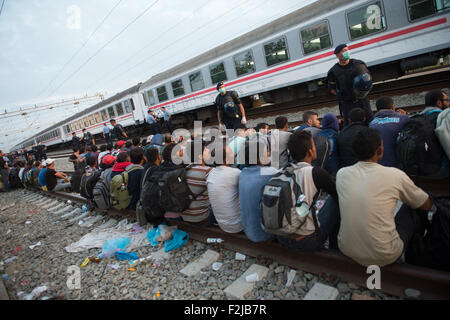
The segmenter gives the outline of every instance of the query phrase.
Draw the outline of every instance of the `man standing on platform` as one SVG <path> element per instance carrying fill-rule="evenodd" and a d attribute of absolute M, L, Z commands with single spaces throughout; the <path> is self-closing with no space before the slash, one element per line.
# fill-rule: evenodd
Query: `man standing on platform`
<path fill-rule="evenodd" d="M 346 44 L 342 44 L 337 46 L 334 53 L 339 61 L 328 71 L 328 86 L 331 90 L 331 93 L 337 97 L 339 104 L 340 113 L 344 120 L 344 126 L 348 125 L 349 113 L 354 108 L 362 108 L 366 115 L 367 124 L 371 122 L 373 117 L 369 100 L 367 95 L 371 88 L 372 84 L 372 78 L 368 70 L 366 65 L 363 61 L 355 59 L 350 59 L 350 53 Z"/>
<path fill-rule="evenodd" d="M 171 121 L 171 114 L 164 108 L 166 107 L 162 107 L 161 110 L 163 114 L 164 123 L 166 124 L 169 131 L 172 135 L 173 129 L 173 127 Z"/>
<path fill-rule="evenodd" d="M 108 123 L 104 123 L 104 126 L 102 130 L 104 132 L 102 133 L 105 140 L 105 143 L 108 145 L 112 144 L 111 134 L 110 130 L 111 131 L 107 124 Z"/>
<path fill-rule="evenodd" d="M 216 97 L 215 104 L 217 108 L 218 114 L 217 114 L 219 125 L 225 125 L 226 129 L 235 129 L 238 125 L 247 123 L 245 115 L 245 111 L 241 101 L 236 91 L 227 91 L 223 82 L 219 82 L 215 88 L 221 93 Z"/>

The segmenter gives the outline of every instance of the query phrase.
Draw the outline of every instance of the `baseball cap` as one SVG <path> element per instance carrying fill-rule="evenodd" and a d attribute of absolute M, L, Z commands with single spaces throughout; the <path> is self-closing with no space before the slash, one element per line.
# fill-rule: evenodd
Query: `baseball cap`
<path fill-rule="evenodd" d="M 47 166 L 51 164 L 52 163 L 54 163 L 54 160 L 50 158 L 49 157 L 46 161 L 45 159 L 45 165 Z"/>
<path fill-rule="evenodd" d="M 119 141 L 117 144 L 119 148 L 123 145 L 126 144 L 126 141 Z"/>
<path fill-rule="evenodd" d="M 217 88 L 217 92 L 219 90 L 220 86 L 224 85 L 224 84 L 221 80 L 218 84 L 217 82 L 216 90 Z"/>
<path fill-rule="evenodd" d="M 116 157 L 115 157 L 111 155 L 105 155 L 102 159 L 102 163 L 106 165 L 111 165 L 115 160 L 116 162 Z"/>
<path fill-rule="evenodd" d="M 345 44 L 341 44 L 337 46 L 334 51 L 334 54 L 339 54 L 342 50 L 343 49 L 348 46 Z"/>

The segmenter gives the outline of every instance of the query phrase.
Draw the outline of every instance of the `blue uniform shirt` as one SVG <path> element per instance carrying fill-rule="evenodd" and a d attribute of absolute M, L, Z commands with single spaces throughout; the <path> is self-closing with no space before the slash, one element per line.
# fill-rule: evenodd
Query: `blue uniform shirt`
<path fill-rule="evenodd" d="M 146 123 L 153 124 L 155 121 L 155 119 L 153 115 L 147 115 L 146 121 L 148 122 Z"/>
<path fill-rule="evenodd" d="M 167 121 L 169 118 L 170 114 L 166 109 L 166 112 L 165 110 L 163 114 L 164 118 L 164 121 Z"/>
<path fill-rule="evenodd" d="M 110 132 L 110 128 L 108 126 L 104 126 L 103 129 L 102 129 L 105 134 L 109 134 Z"/>

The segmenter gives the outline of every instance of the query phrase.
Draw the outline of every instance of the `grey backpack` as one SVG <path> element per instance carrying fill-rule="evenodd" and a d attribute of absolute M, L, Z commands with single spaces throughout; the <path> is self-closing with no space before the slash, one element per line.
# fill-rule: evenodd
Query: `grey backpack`
<path fill-rule="evenodd" d="M 306 221 L 309 214 L 312 214 L 316 231 L 319 231 L 319 226 L 317 220 L 316 211 L 314 207 L 319 193 L 318 191 L 313 199 L 312 204 L 308 204 L 302 191 L 300 186 L 296 181 L 295 167 L 289 166 L 281 172 L 270 179 L 263 189 L 261 203 L 260 202 L 262 215 L 261 222 L 261 226 L 264 231 L 268 233 L 288 238 L 297 237 L 296 232 L 302 228 Z"/>
<path fill-rule="evenodd" d="M 93 200 L 96 206 L 101 209 L 106 210 L 111 208 L 110 193 L 110 185 L 108 179 L 112 172 L 112 167 L 102 172 L 99 179 L 95 185 L 92 192 L 93 196 Z"/>

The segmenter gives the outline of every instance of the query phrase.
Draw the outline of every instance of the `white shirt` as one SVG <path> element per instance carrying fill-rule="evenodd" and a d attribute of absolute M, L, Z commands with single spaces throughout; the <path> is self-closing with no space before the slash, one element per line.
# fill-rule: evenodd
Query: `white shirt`
<path fill-rule="evenodd" d="M 208 175 L 207 182 L 208 193 L 212 209 L 219 226 L 223 231 L 231 233 L 237 233 L 243 230 L 240 215 L 239 186 L 239 181 L 240 169 L 224 166 L 220 166 L 213 169 Z"/>

